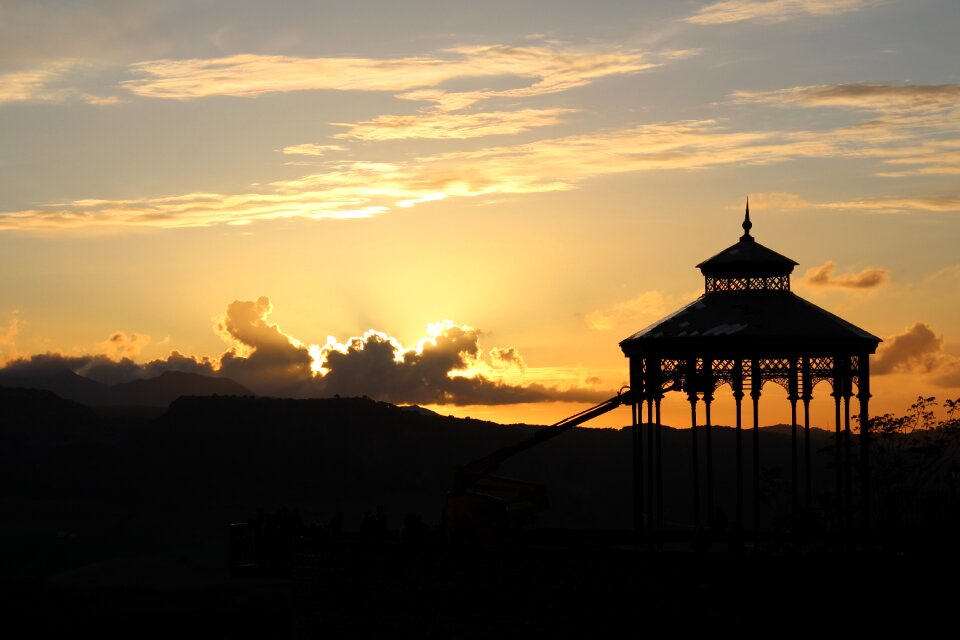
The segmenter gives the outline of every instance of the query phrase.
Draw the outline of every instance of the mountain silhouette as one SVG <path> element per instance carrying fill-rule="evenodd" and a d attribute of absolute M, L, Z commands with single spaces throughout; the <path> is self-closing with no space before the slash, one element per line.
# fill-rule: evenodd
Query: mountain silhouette
<path fill-rule="evenodd" d="M 61 369 L 52 372 L 32 373 L 25 374 L 0 370 L 0 386 L 14 388 L 34 389 L 50 391 L 64 399 L 89 405 L 101 405 L 110 404 L 110 386 L 77 374 L 68 369 Z"/>
<path fill-rule="evenodd" d="M 61 398 L 90 406 L 139 406 L 164 408 L 181 396 L 236 395 L 241 396 L 254 396 L 251 390 L 228 378 L 218 378 L 185 372 L 167 371 L 154 378 L 142 379 L 110 386 L 80 375 L 66 368 L 50 372 L 22 374 L 14 372 L 0 371 L 0 387 L 46 390 L 52 392 Z"/>
<path fill-rule="evenodd" d="M 154 378 L 139 380 L 118 384 L 110 388 L 110 402 L 115 405 L 131 405 L 161 407 L 166 407 L 181 396 L 206 396 L 215 395 L 238 396 L 250 396 L 255 395 L 249 389 L 228 378 L 218 378 L 183 372 L 167 371 Z"/>

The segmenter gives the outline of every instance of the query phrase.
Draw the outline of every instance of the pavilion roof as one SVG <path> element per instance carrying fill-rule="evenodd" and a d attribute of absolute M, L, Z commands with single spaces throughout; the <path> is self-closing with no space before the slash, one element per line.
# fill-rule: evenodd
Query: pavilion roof
<path fill-rule="evenodd" d="M 774 349 L 809 348 L 874 351 L 881 340 L 872 334 L 788 291 L 752 291 L 727 291 L 721 294 L 706 294 L 668 316 L 621 341 L 620 345 L 626 356 L 639 351 L 695 347 L 721 351 L 728 347 Z"/>

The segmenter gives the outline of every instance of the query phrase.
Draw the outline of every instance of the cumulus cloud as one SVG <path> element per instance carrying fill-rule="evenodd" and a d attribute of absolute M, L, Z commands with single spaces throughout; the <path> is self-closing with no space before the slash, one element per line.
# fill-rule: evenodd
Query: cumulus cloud
<path fill-rule="evenodd" d="M 540 383 L 510 384 L 484 374 L 493 368 L 514 367 L 522 370 L 526 367 L 523 358 L 515 348 L 492 348 L 487 361 L 479 344 L 480 333 L 475 329 L 445 321 L 428 326 L 428 336 L 414 348 L 405 348 L 395 339 L 381 332 L 372 331 L 341 344 L 332 339 L 315 353 L 322 375 L 316 381 L 323 394 L 356 395 L 360 393 L 392 402 L 427 404 L 507 404 L 561 400 L 591 402 L 605 398 L 605 392 L 582 388 L 561 389 Z"/>
<path fill-rule="evenodd" d="M 880 347 L 871 365 L 871 371 L 878 375 L 898 373 L 932 374 L 932 384 L 944 387 L 960 387 L 960 358 L 944 351 L 944 341 L 942 336 L 938 336 L 927 323 L 917 322 L 903 332 L 887 339 Z"/>
<path fill-rule="evenodd" d="M 8 322 L 5 327 L 0 327 L 0 364 L 3 364 L 17 356 L 17 346 L 16 341 L 19 334 L 20 326 L 19 316 L 17 312 L 13 312 Z"/>
<path fill-rule="evenodd" d="M 827 288 L 838 288 L 859 290 L 874 289 L 889 281 L 889 271 L 881 268 L 866 268 L 856 273 L 848 273 L 841 275 L 834 275 L 836 264 L 829 260 L 822 265 L 808 269 L 805 274 L 804 280 L 809 286 Z"/>
<path fill-rule="evenodd" d="M 696 14 L 684 19 L 688 23 L 704 25 L 715 25 L 742 22 L 777 23 L 804 16 L 814 16 L 833 15 L 855 11 L 877 4 L 880 0 L 724 0 L 703 6 Z"/>
<path fill-rule="evenodd" d="M 522 373 L 526 368 L 526 364 L 524 359 L 516 348 L 512 347 L 502 348 L 494 347 L 489 353 L 492 364 L 495 368 L 514 368 L 519 369 Z"/>
<path fill-rule="evenodd" d="M 474 328 L 445 321 L 429 325 L 427 335 L 413 347 L 405 347 L 389 334 L 372 330 L 341 343 L 331 336 L 323 345 L 308 345 L 287 334 L 268 319 L 274 307 L 266 296 L 255 300 L 232 302 L 213 327 L 228 343 L 228 349 L 217 358 L 187 356 L 175 351 L 166 358 L 138 364 L 128 355 L 132 349 L 118 346 L 112 353 L 75 356 L 51 353 L 12 359 L 0 372 L 0 377 L 39 378 L 68 370 L 108 385 L 156 376 L 166 371 L 179 371 L 230 378 L 262 394 L 296 397 L 366 396 L 397 403 L 440 404 L 507 404 L 562 400 L 591 402 L 606 398 L 609 394 L 581 384 L 564 388 L 544 382 L 560 379 L 570 380 L 571 375 L 545 369 L 543 375 L 533 379 L 525 375 L 527 365 L 516 347 L 495 347 L 486 352 L 480 347 L 480 332 Z M 132 337 L 118 332 L 107 343 L 129 345 Z"/>
<path fill-rule="evenodd" d="M 261 297 L 255 301 L 235 301 L 229 304 L 225 314 L 216 321 L 215 329 L 231 344 L 230 349 L 220 357 L 219 368 L 221 375 L 235 380 L 262 393 L 272 394 L 295 393 L 301 387 L 312 380 L 313 374 L 311 367 L 313 360 L 306 346 L 282 332 L 279 326 L 270 323 L 267 318 L 274 308 L 268 298 Z"/>
<path fill-rule="evenodd" d="M 118 359 L 125 358 L 132 358 L 138 356 L 144 347 L 150 344 L 151 340 L 150 336 L 137 333 L 127 334 L 121 331 L 113 333 L 103 342 L 98 345 L 103 351 L 105 355 Z"/>

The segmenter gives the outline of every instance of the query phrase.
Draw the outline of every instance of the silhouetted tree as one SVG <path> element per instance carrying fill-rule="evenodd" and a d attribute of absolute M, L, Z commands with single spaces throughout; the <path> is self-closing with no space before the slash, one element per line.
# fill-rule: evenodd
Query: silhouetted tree
<path fill-rule="evenodd" d="M 871 432 L 874 436 L 871 463 L 871 472 L 881 532 L 897 534 L 933 528 L 946 523 L 942 506 L 954 491 L 951 469 L 955 469 L 960 455 L 960 399 L 944 401 L 945 417 L 938 419 L 936 409 L 939 405 L 935 396 L 919 396 L 904 415 L 885 413 L 871 418 Z"/>

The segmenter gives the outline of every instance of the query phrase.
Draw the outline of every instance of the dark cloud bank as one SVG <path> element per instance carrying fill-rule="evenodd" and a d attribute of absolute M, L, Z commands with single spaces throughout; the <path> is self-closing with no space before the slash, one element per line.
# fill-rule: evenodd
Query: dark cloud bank
<path fill-rule="evenodd" d="M 294 398 L 341 396 L 365 396 L 393 403 L 438 404 L 505 404 L 556 401 L 594 402 L 604 399 L 611 393 L 582 388 L 560 389 L 539 384 L 511 385 L 479 375 L 470 377 L 450 376 L 451 372 L 465 369 L 481 355 L 478 331 L 467 327 L 447 326 L 431 341 L 424 342 L 422 348 L 402 351 L 397 341 L 384 334 L 372 331 L 343 345 L 323 347 L 325 374 L 317 375 L 310 369 L 314 361 L 308 348 L 283 333 L 278 326 L 266 321 L 273 307 L 267 297 L 252 301 L 236 301 L 230 304 L 215 328 L 234 345 L 217 359 L 192 357 L 175 351 L 167 358 L 139 364 L 126 357 L 116 360 L 104 355 L 71 356 L 49 353 L 11 360 L 0 372 L 0 378 L 35 379 L 67 370 L 102 383 L 113 385 L 135 380 L 155 377 L 169 370 L 232 379 L 260 394 Z M 514 348 L 493 348 L 487 356 L 494 367 L 525 367 L 522 358 Z"/>

